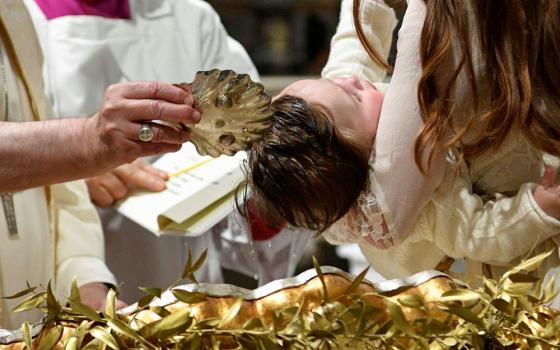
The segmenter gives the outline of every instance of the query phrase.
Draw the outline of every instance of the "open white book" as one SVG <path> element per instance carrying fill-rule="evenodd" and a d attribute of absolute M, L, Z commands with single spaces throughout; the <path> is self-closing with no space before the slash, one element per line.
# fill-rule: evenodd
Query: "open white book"
<path fill-rule="evenodd" d="M 156 235 L 167 234 L 196 236 L 202 234 L 225 217 L 235 209 L 235 196 L 237 187 L 245 177 L 241 167 L 246 157 L 246 152 L 238 152 L 234 157 L 224 156 L 214 158 L 198 155 L 192 143 L 185 143 L 180 151 L 164 155 L 152 165 L 168 173 L 170 177 L 165 191 L 157 193 L 145 192 L 139 192 L 130 196 L 119 204 L 118 211 Z"/>

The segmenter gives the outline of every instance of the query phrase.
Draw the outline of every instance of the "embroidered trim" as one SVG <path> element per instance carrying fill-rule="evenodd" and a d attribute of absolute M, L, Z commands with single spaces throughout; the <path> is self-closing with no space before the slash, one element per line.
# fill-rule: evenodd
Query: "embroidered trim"
<path fill-rule="evenodd" d="M 370 180 L 364 191 L 362 191 L 355 204 L 343 217 L 332 225 L 324 234 L 331 240 L 343 243 L 364 243 L 380 249 L 388 249 L 394 245 L 393 240 L 384 223 L 384 217 L 371 184 L 371 179 L 374 175 L 372 172 L 372 165 L 375 158 L 375 153 L 373 150 L 369 161 L 370 167 Z"/>

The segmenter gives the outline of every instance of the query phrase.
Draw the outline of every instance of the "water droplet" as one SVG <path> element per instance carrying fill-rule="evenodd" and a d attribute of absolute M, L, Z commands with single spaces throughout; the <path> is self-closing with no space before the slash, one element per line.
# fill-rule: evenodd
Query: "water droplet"
<path fill-rule="evenodd" d="M 253 241 L 251 239 L 250 243 L 250 247 L 251 259 L 254 261 L 256 261 L 256 252 L 255 250 Z"/>
<path fill-rule="evenodd" d="M 254 277 L 254 280 L 258 281 L 259 279 L 259 278 L 258 274 L 254 274 L 253 279 Z"/>
<path fill-rule="evenodd" d="M 268 241 L 267 246 L 270 250 L 272 247 L 272 242 L 270 241 Z"/>

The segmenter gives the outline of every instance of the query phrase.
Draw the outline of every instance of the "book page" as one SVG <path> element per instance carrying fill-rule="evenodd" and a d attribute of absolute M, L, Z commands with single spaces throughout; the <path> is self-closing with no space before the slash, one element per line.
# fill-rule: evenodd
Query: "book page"
<path fill-rule="evenodd" d="M 246 152 L 239 152 L 234 157 L 224 156 L 214 158 L 198 155 L 192 143 L 185 143 L 180 151 L 165 155 L 152 165 L 168 173 L 170 177 L 165 191 L 156 193 L 148 192 L 138 192 L 125 199 L 118 207 L 118 211 L 145 228 L 157 235 L 164 234 L 197 235 L 201 234 L 229 214 L 235 207 L 234 195 L 236 189 L 243 179 L 244 175 L 241 167 L 246 157 Z"/>

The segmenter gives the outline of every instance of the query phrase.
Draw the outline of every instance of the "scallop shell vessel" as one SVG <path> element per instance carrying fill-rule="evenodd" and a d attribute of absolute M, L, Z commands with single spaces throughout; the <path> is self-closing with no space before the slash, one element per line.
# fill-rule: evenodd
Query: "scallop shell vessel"
<path fill-rule="evenodd" d="M 262 84 L 253 82 L 247 74 L 238 74 L 230 70 L 215 70 L 198 72 L 191 84 L 182 83 L 176 85 L 187 91 L 191 91 L 194 99 L 194 107 L 201 112 L 202 116 L 200 123 L 185 125 L 192 132 L 190 140 L 195 146 L 199 154 L 217 157 L 222 154 L 233 155 L 239 151 L 249 149 L 253 143 L 262 139 L 263 135 L 269 127 L 269 122 L 272 115 L 271 98 L 265 93 Z"/>

